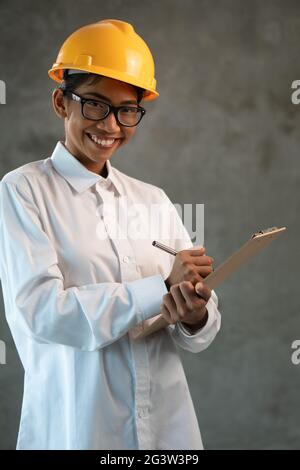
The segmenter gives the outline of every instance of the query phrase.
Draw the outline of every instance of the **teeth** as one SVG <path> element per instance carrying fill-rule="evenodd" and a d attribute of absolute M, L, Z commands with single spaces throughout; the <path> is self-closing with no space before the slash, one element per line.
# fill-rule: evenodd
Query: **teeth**
<path fill-rule="evenodd" d="M 115 139 L 110 139 L 104 140 L 106 139 L 100 139 L 96 137 L 98 136 L 92 135 L 90 134 L 91 139 L 98 144 L 99 144 L 103 146 L 110 146 L 114 143 Z"/>

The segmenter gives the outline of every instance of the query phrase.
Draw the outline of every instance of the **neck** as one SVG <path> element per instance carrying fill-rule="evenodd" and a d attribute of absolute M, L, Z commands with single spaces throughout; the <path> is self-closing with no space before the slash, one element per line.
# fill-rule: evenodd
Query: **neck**
<path fill-rule="evenodd" d="M 107 166 L 105 162 L 104 165 L 100 173 L 101 176 L 105 178 L 107 178 L 108 175 Z"/>

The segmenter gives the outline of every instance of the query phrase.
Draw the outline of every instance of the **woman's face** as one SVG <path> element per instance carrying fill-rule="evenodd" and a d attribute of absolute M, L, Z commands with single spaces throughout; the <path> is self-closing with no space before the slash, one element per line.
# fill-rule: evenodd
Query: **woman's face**
<path fill-rule="evenodd" d="M 127 143 L 135 133 L 137 127 L 127 127 L 118 124 L 113 113 L 110 113 L 104 120 L 98 121 L 89 120 L 83 117 L 81 113 L 81 103 L 68 99 L 63 95 L 61 90 L 57 89 L 53 93 L 52 98 L 54 109 L 56 113 L 59 117 L 64 118 L 65 124 L 65 140 L 64 144 L 71 154 L 77 158 L 86 168 L 105 177 L 107 176 L 106 170 L 105 161 L 110 159 L 115 151 L 121 146 Z M 111 78 L 103 77 L 100 81 L 95 84 L 83 84 L 77 87 L 74 93 L 79 95 L 84 98 L 99 99 L 115 106 L 119 106 L 123 104 L 133 104 L 137 105 L 137 94 L 134 87 L 126 83 Z M 100 139 L 109 140 L 113 140 L 113 144 L 106 146 L 91 140 L 90 135 L 96 136 Z"/>

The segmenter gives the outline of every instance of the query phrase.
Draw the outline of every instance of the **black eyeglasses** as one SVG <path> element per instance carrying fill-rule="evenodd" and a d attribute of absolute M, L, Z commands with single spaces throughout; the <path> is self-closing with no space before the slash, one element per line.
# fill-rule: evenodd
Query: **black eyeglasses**
<path fill-rule="evenodd" d="M 138 105 L 125 105 L 116 107 L 103 101 L 86 98 L 84 98 L 70 91 L 63 91 L 63 94 L 69 97 L 73 100 L 81 103 L 81 108 L 82 116 L 87 119 L 96 121 L 105 119 L 112 111 L 118 123 L 123 126 L 131 127 L 135 126 L 139 123 L 146 112 L 144 108 Z"/>

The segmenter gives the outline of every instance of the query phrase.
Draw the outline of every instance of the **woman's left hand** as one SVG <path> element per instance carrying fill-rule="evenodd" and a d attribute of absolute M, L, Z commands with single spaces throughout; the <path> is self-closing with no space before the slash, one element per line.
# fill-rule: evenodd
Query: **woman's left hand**
<path fill-rule="evenodd" d="M 202 327 L 205 319 L 207 319 L 208 311 L 207 313 L 206 305 L 211 295 L 211 289 L 199 281 L 195 286 L 190 281 L 184 281 L 180 283 L 172 285 L 169 292 L 163 296 L 163 302 L 160 308 L 160 312 L 165 319 L 170 324 L 174 324 L 179 321 L 193 327 Z"/>

